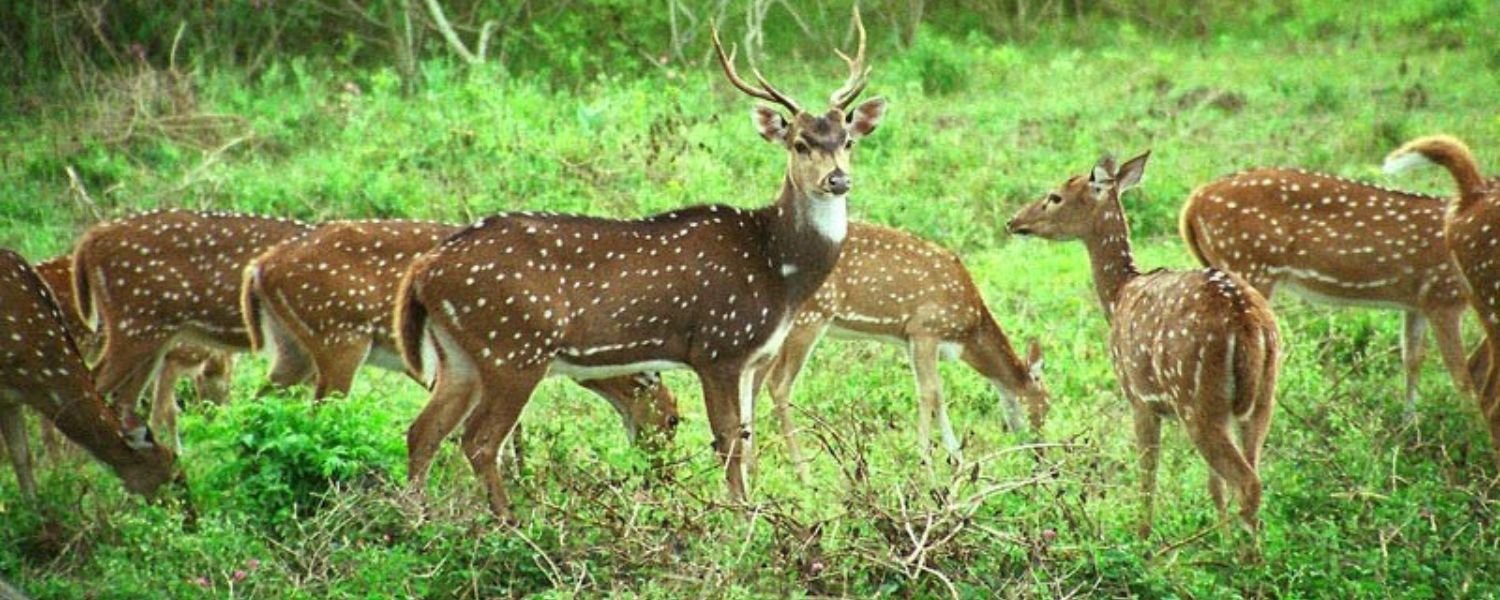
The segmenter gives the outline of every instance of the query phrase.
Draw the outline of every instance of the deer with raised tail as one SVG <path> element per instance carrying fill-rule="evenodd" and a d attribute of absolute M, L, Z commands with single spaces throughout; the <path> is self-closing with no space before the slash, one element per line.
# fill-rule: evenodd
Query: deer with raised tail
<path fill-rule="evenodd" d="M 1485 374 L 1476 377 L 1480 410 L 1486 422 L 1494 448 L 1500 451 L 1500 411 L 1496 408 L 1500 395 L 1500 362 L 1493 358 L 1500 355 L 1500 181 L 1484 179 L 1472 152 L 1461 140 L 1447 135 L 1435 135 L 1412 140 L 1390 154 L 1383 165 L 1386 172 L 1395 173 L 1423 164 L 1434 163 L 1447 169 L 1458 186 L 1459 193 L 1444 215 L 1444 235 L 1448 251 L 1465 281 L 1470 302 L 1478 314 L 1485 334 L 1485 346 L 1478 350 L 1471 364 L 1485 369 Z M 1500 453 L 1495 458 L 1500 462 Z"/>
<path fill-rule="evenodd" d="M 1276 289 L 1288 289 L 1312 301 L 1403 310 L 1405 323 L 1401 346 L 1406 379 L 1405 410 L 1408 418 L 1414 417 L 1426 332 L 1430 325 L 1442 358 L 1459 392 L 1470 395 L 1474 387 L 1466 368 L 1460 326 L 1467 307 L 1461 277 L 1451 263 L 1443 239 L 1443 199 L 1385 188 L 1339 177 L 1291 169 L 1262 168 L 1238 173 L 1198 188 L 1183 207 L 1180 220 L 1181 236 L 1201 263 L 1238 274 L 1269 300 Z"/>
<path fill-rule="evenodd" d="M 510 507 L 497 462 L 497 452 L 538 383 L 550 373 L 584 379 L 671 368 L 690 368 L 700 379 L 716 451 L 725 467 L 730 497 L 744 499 L 747 479 L 742 458 L 752 440 L 754 377 L 779 351 L 799 306 L 816 292 L 836 264 L 847 230 L 846 197 L 851 188 L 850 159 L 852 147 L 876 128 L 887 106 L 880 98 L 853 105 L 867 82 L 863 28 L 855 11 L 860 51 L 846 60 L 850 75 L 823 112 L 808 112 L 757 74 L 758 86 L 742 81 L 714 31 L 715 48 L 725 75 L 739 91 L 784 108 L 757 107 L 753 114 L 761 136 L 787 151 L 787 168 L 776 203 L 753 211 L 718 205 L 698 206 L 639 220 L 519 213 L 495 215 L 466 228 L 417 260 L 405 276 L 397 301 L 396 332 L 407 368 L 434 384 L 433 396 L 412 428 L 410 459 L 414 469 L 429 461 L 439 441 L 464 420 L 462 450 L 486 486 L 491 511 L 506 518 Z"/>
<path fill-rule="evenodd" d="M 242 271 L 251 260 L 275 244 L 312 230 L 310 226 L 296 221 L 235 214 L 167 210 L 141 214 L 97 225 L 86 232 L 73 253 L 73 284 L 77 313 L 103 340 L 99 360 L 94 366 L 96 390 L 110 397 L 128 425 L 136 422 L 135 407 L 143 388 L 152 380 L 161 381 L 164 356 L 181 341 L 229 352 L 249 351 L 250 341 L 239 306 Z M 155 426 L 173 440 L 175 449 L 177 436 L 173 424 L 157 422 Z M 153 413 L 175 412 L 175 402 L 155 406 Z"/>
<path fill-rule="evenodd" d="M 1157 270 L 1141 273 L 1132 257 L 1128 226 L 1119 195 L 1140 182 L 1149 152 L 1116 166 L 1112 159 L 1103 159 L 1086 175 L 1075 176 L 1037 202 L 1022 209 L 1008 224 L 1009 232 L 1055 240 L 1081 240 L 1088 250 L 1096 292 L 1110 326 L 1109 347 L 1114 370 L 1133 412 L 1136 442 L 1140 456 L 1142 496 L 1141 537 L 1150 536 L 1162 417 L 1178 417 L 1209 468 L 1208 490 L 1222 518 L 1228 512 L 1224 491 L 1226 481 L 1238 499 L 1240 520 L 1254 532 L 1263 490 L 1258 472 L 1260 452 L 1271 422 L 1279 360 L 1277 323 L 1267 302 L 1244 278 L 1215 268 L 1186 271 Z"/>
<path fill-rule="evenodd" d="M 308 234 L 281 243 L 254 259 L 245 270 L 240 300 L 252 346 L 271 355 L 271 383 L 282 387 L 315 379 L 315 398 L 348 393 L 359 366 L 366 364 L 405 373 L 392 323 L 397 289 L 401 276 L 418 256 L 461 229 L 457 226 L 431 222 L 395 220 L 363 220 L 327 222 Z M 643 427 L 651 437 L 670 437 L 679 419 L 675 397 L 653 372 L 579 382 L 603 398 L 616 410 L 632 440 Z M 420 481 L 426 474 L 413 472 L 410 477 Z"/>
<path fill-rule="evenodd" d="M 9 450 L 23 494 L 34 498 L 35 484 L 21 406 L 29 406 L 55 425 L 63 434 L 113 469 L 130 491 L 149 495 L 176 476 L 174 452 L 155 443 L 148 430 L 142 427 L 127 429 L 94 390 L 82 353 L 65 326 L 63 312 L 37 272 L 22 257 L 8 250 L 0 250 L 0 432 Z"/>
<path fill-rule="evenodd" d="M 790 417 L 790 394 L 814 346 L 825 333 L 835 338 L 879 340 L 905 347 L 915 379 L 919 401 L 917 434 L 924 458 L 930 460 L 931 428 L 935 417 L 946 450 L 954 460 L 961 460 L 961 444 L 948 417 L 937 366 L 940 359 L 960 359 L 993 383 L 1001 396 L 1007 424 L 1014 431 L 1025 431 L 1020 400 L 1024 401 L 1030 428 L 1040 431 L 1050 402 L 1041 380 L 1041 347 L 1033 340 L 1023 361 L 985 304 L 972 277 L 957 256 L 938 245 L 892 228 L 851 222 L 837 265 L 815 295 L 802 306 L 776 360 L 771 365 L 765 378 L 786 442 L 790 459 L 805 482 L 808 476 Z"/>

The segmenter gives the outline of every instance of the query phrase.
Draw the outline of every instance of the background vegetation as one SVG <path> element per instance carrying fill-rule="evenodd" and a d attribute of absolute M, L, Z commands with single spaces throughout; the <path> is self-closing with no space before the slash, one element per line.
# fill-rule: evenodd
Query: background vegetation
<path fill-rule="evenodd" d="M 1155 538 L 1135 540 L 1134 454 L 1081 247 L 1009 239 L 1002 224 L 1018 206 L 1108 153 L 1154 150 L 1145 185 L 1127 198 L 1143 265 L 1189 266 L 1175 233 L 1176 209 L 1193 186 L 1249 165 L 1295 165 L 1447 195 L 1453 186 L 1440 172 L 1389 181 L 1375 167 L 1385 152 L 1411 136 L 1446 130 L 1468 138 L 1493 173 L 1500 93 L 1500 6 L 1481 0 L 1338 2 L 889 0 L 862 3 L 872 36 L 873 92 L 893 101 L 885 126 L 856 153 L 855 217 L 904 228 L 961 252 L 1011 337 L 1044 341 L 1054 406 L 1040 458 L 1003 430 L 994 392 L 961 366 L 944 365 L 946 389 L 972 464 L 923 471 L 915 448 L 913 382 L 898 350 L 865 344 L 825 343 L 798 388 L 796 415 L 816 451 L 813 486 L 797 484 L 776 436 L 765 435 L 752 508 L 726 510 L 695 381 L 670 373 L 687 416 L 673 449 L 655 457 L 629 447 L 610 409 L 567 382 L 548 382 L 527 411 L 529 463 L 512 481 L 521 527 L 493 523 L 463 459 L 450 445 L 434 468 L 433 509 L 423 516 L 404 493 L 404 432 L 426 395 L 402 376 L 368 370 L 348 398 L 313 407 L 307 389 L 254 398 L 265 376 L 261 359 L 242 360 L 231 405 L 191 405 L 183 423 L 192 496 L 150 503 L 126 496 L 104 469 L 77 455 L 43 463 L 41 501 L 23 503 L 11 477 L 0 478 L 0 574 L 38 597 L 474 597 L 616 593 L 655 596 L 842 595 L 1492 597 L 1500 593 L 1495 469 L 1473 406 L 1455 393 L 1435 358 L 1427 365 L 1416 423 L 1402 420 L 1396 313 L 1312 306 L 1287 296 L 1276 301 L 1289 351 L 1266 457 L 1263 560 L 1250 563 L 1215 533 L 1203 466 L 1178 430 L 1166 435 Z M 784 159 L 750 130 L 747 101 L 722 82 L 707 58 L 706 22 L 717 19 L 779 85 L 811 104 L 838 84 L 841 66 L 828 49 L 848 41 L 848 2 L 443 1 L 463 53 L 442 38 L 426 1 L 123 2 L 0 4 L 0 243 L 38 260 L 65 251 L 76 234 L 96 220 L 161 206 L 240 210 L 304 218 L 413 217 L 459 221 L 501 210 L 534 208 L 628 217 L 706 201 L 756 207 L 772 197 Z M 492 20 L 483 61 L 477 39 Z"/>

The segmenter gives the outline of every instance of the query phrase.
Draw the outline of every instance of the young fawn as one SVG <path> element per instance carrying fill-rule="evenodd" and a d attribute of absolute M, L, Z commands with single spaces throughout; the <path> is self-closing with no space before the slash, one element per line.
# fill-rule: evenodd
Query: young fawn
<path fill-rule="evenodd" d="M 150 494 L 175 477 L 175 453 L 155 443 L 147 429 L 140 427 L 127 430 L 95 391 L 81 352 L 65 326 L 61 308 L 35 270 L 16 253 L 0 249 L 0 435 L 8 446 L 23 494 L 31 498 L 36 492 L 21 405 L 27 405 L 54 424 L 64 435 L 113 469 L 131 492 Z"/>
<path fill-rule="evenodd" d="M 407 367 L 435 385 L 431 400 L 411 430 L 409 451 L 414 472 L 430 459 L 439 442 L 465 418 L 462 449 L 486 487 L 492 512 L 507 518 L 510 506 L 497 464 L 497 451 L 540 381 L 550 373 L 584 379 L 671 368 L 691 368 L 700 380 L 717 453 L 724 464 L 730 496 L 744 498 L 746 478 L 742 456 L 751 442 L 755 374 L 770 362 L 790 330 L 797 307 L 812 296 L 835 266 L 847 230 L 846 209 L 852 146 L 875 129 L 886 107 L 880 98 L 853 105 L 865 86 L 864 33 L 855 11 L 861 51 L 848 62 L 850 75 L 823 112 L 808 112 L 761 78 L 759 88 L 743 82 L 714 34 L 720 62 L 730 82 L 746 94 L 781 105 L 786 113 L 762 105 L 753 113 L 762 137 L 786 150 L 787 168 L 776 203 L 754 211 L 716 205 L 695 207 L 636 221 L 547 214 L 504 214 L 488 218 L 455 235 L 413 263 L 398 294 L 396 328 Z"/>
<path fill-rule="evenodd" d="M 1260 451 L 1271 422 L 1278 365 L 1278 336 L 1275 318 L 1266 300 L 1239 276 L 1215 269 L 1139 272 L 1132 257 L 1129 230 L 1119 194 L 1140 182 L 1149 151 L 1116 168 L 1113 159 L 1103 159 L 1086 175 L 1075 176 L 1037 202 L 1020 210 L 1007 226 L 1012 233 L 1054 240 L 1082 240 L 1089 254 L 1096 291 L 1110 327 L 1109 347 L 1116 376 L 1133 410 L 1142 481 L 1142 537 L 1150 536 L 1162 417 L 1177 417 L 1209 467 L 1209 492 L 1222 517 L 1226 512 L 1225 481 L 1238 497 L 1240 519 L 1255 531 L 1262 492 L 1257 470 Z"/>
<path fill-rule="evenodd" d="M 1471 394 L 1473 387 L 1465 362 L 1459 325 L 1467 308 L 1461 276 L 1452 265 L 1443 238 L 1444 201 L 1440 198 L 1392 190 L 1334 176 L 1285 169 L 1253 169 L 1198 187 L 1181 211 L 1180 234 L 1200 263 L 1236 273 L 1269 300 L 1276 289 L 1289 289 L 1309 300 L 1396 309 L 1406 314 L 1402 350 L 1406 378 L 1405 409 L 1408 417 L 1414 416 L 1426 329 L 1430 324 L 1444 363 L 1460 393 Z"/>
<path fill-rule="evenodd" d="M 1040 346 L 1033 340 L 1024 359 L 1015 352 L 1008 338 L 986 306 L 969 272 L 955 254 L 937 245 L 896 229 L 852 222 L 835 269 L 813 297 L 802 306 L 783 345 L 765 377 L 788 448 L 789 457 L 804 482 L 808 477 L 789 413 L 791 391 L 816 342 L 826 333 L 836 338 L 877 340 L 903 346 L 908 352 L 920 402 L 917 429 L 923 457 L 930 459 L 931 424 L 935 416 L 946 449 L 955 460 L 961 457 L 960 442 L 951 425 L 943 398 L 938 366 L 939 359 L 960 359 L 993 383 L 1002 398 L 1007 425 L 1016 432 L 1026 429 L 1019 400 L 1023 400 L 1031 427 L 1039 432 L 1048 407 L 1048 394 L 1040 379 L 1042 360 Z"/>
<path fill-rule="evenodd" d="M 1435 163 L 1447 169 L 1457 184 L 1459 193 L 1446 212 L 1444 219 L 1444 235 L 1449 253 L 1465 279 L 1469 300 L 1479 316 L 1485 334 L 1486 346 L 1477 351 L 1471 364 L 1486 371 L 1483 375 L 1476 374 L 1480 409 L 1488 427 L 1494 448 L 1500 452 L 1500 410 L 1496 407 L 1500 396 L 1500 361 L 1493 358 L 1500 355 L 1500 181 L 1484 179 L 1472 153 L 1464 143 L 1452 136 L 1436 135 L 1412 140 L 1390 154 L 1384 163 L 1385 171 L 1394 173 L 1425 163 Z"/>

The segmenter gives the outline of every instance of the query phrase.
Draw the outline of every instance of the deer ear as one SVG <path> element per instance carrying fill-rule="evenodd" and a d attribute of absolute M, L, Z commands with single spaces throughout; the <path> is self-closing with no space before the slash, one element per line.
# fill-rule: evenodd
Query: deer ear
<path fill-rule="evenodd" d="M 1027 362 L 1029 374 L 1033 380 L 1040 380 L 1043 374 L 1044 360 L 1041 346 L 1037 339 L 1030 339 L 1028 345 Z"/>
<path fill-rule="evenodd" d="M 754 108 L 752 112 L 752 118 L 759 134 L 767 141 L 779 143 L 784 142 L 788 127 L 788 123 L 781 113 L 770 107 L 761 105 Z"/>
<path fill-rule="evenodd" d="M 125 440 L 127 446 L 134 450 L 140 451 L 149 450 L 155 447 L 156 443 L 149 428 L 145 426 L 138 426 L 121 432 Z"/>
<path fill-rule="evenodd" d="M 870 134 L 874 131 L 886 112 L 888 104 L 884 98 L 877 97 L 866 101 L 855 108 L 853 112 L 849 113 L 846 118 L 848 131 L 850 138 L 856 140 Z"/>
<path fill-rule="evenodd" d="M 1123 165 L 1120 168 L 1116 175 L 1118 188 L 1122 192 L 1139 184 L 1142 179 L 1145 166 L 1150 155 L 1150 151 L 1148 150 L 1140 155 L 1129 160 Z"/>
<path fill-rule="evenodd" d="M 1114 182 L 1115 178 L 1115 160 L 1110 156 L 1104 155 L 1090 171 L 1089 179 L 1089 183 L 1092 193 L 1097 196 L 1104 194 Z"/>

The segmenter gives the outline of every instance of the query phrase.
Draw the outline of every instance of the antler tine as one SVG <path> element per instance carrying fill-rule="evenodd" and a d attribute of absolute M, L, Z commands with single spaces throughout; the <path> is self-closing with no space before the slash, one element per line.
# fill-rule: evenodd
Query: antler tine
<path fill-rule="evenodd" d="M 711 28 L 713 41 L 722 69 L 729 80 L 736 88 L 748 95 L 755 98 L 779 104 L 790 110 L 793 115 L 801 113 L 802 109 L 795 101 L 776 90 L 765 79 L 752 65 L 752 72 L 763 87 L 757 88 L 744 81 L 738 74 L 734 65 L 735 59 L 733 52 L 726 54 L 721 42 L 717 26 L 713 24 Z"/>
<path fill-rule="evenodd" d="M 795 115 L 801 113 L 802 109 L 795 101 L 772 86 L 752 63 L 752 73 L 760 84 L 765 92 L 775 97 L 776 101 L 784 105 Z"/>
<path fill-rule="evenodd" d="M 833 93 L 830 97 L 830 103 L 835 107 L 844 111 L 863 91 L 868 82 L 869 67 L 864 64 L 866 53 L 866 34 L 857 2 L 853 10 L 853 17 L 858 39 L 858 49 L 855 57 L 851 58 L 836 47 L 835 52 L 848 65 L 850 73 L 844 85 Z"/>

